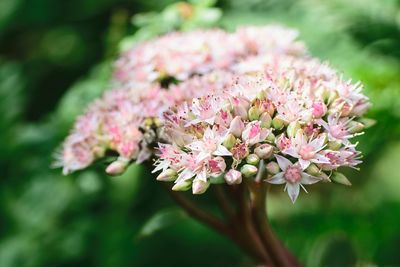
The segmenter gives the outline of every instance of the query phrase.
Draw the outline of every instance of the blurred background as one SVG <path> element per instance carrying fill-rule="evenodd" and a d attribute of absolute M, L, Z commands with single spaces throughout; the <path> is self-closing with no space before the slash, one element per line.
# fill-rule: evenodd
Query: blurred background
<path fill-rule="evenodd" d="M 140 167 L 131 166 L 127 173 L 119 177 L 109 177 L 103 174 L 103 164 L 69 176 L 61 176 L 61 170 L 50 168 L 54 151 L 62 141 L 77 116 L 89 102 L 109 88 L 111 64 L 120 50 L 139 41 L 173 30 L 189 30 L 194 28 L 219 26 L 229 30 L 244 24 L 263 24 L 274 22 L 297 28 L 313 55 L 328 61 L 347 76 L 365 82 L 365 92 L 374 104 L 368 116 L 379 122 L 359 138 L 364 163 L 359 171 L 346 172 L 353 184 L 350 188 L 333 184 L 321 184 L 314 186 L 293 205 L 280 188 L 270 194 L 268 206 L 274 229 L 287 246 L 308 266 L 400 266 L 400 0 L 394 0 L 266 0 L 219 0 L 194 0 L 184 4 L 166 0 L 0 0 L 0 267 L 95 266 L 103 267 L 136 266 L 250 266 L 249 260 L 234 244 L 189 218 L 177 208 L 160 186 L 146 175 Z M 206 205 L 211 204 L 198 197 Z"/>

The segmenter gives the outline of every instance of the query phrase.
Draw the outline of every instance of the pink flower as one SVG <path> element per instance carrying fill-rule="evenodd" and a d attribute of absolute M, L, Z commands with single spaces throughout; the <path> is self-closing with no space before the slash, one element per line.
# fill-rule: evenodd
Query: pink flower
<path fill-rule="evenodd" d="M 302 187 L 306 193 L 307 192 L 303 185 L 307 185 L 316 183 L 320 181 L 321 179 L 310 175 L 304 172 L 302 167 L 297 163 L 294 164 L 284 157 L 279 155 L 275 155 L 279 166 L 282 171 L 276 174 L 266 181 L 272 184 L 285 184 L 285 191 L 287 191 L 289 196 L 293 203 L 295 202 L 298 196 L 300 191 L 300 187 Z"/>
<path fill-rule="evenodd" d="M 294 138 L 291 139 L 291 145 L 283 150 L 282 153 L 289 155 L 293 157 L 298 158 L 300 166 L 305 169 L 312 163 L 329 163 L 328 159 L 320 153 L 325 146 L 326 137 L 322 134 L 313 139 L 307 140 L 306 136 L 301 129 L 296 134 Z"/>
<path fill-rule="evenodd" d="M 214 131 L 208 127 L 205 131 L 202 139 L 191 143 L 186 146 L 188 148 L 197 153 L 198 153 L 197 157 L 201 160 L 202 159 L 209 158 L 213 155 L 218 156 L 231 156 L 232 154 L 227 148 L 222 145 L 223 137 L 219 135 Z"/>
<path fill-rule="evenodd" d="M 249 145 L 253 145 L 260 142 L 264 141 L 266 138 L 271 132 L 271 130 L 269 129 L 262 128 L 261 125 L 260 121 L 253 121 L 248 124 L 247 125 L 243 131 L 242 135 L 242 139 Z"/>

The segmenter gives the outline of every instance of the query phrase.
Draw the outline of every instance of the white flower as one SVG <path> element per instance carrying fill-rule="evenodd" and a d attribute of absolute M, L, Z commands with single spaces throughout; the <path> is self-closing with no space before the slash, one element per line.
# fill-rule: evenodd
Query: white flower
<path fill-rule="evenodd" d="M 279 155 L 275 155 L 279 166 L 282 171 L 276 174 L 266 181 L 272 184 L 285 184 L 285 191 L 287 191 L 289 196 L 293 203 L 295 202 L 298 196 L 300 191 L 300 187 L 302 187 L 306 193 L 307 192 L 303 185 L 307 185 L 316 183 L 322 179 L 312 176 L 304 172 L 304 169 L 297 163 L 294 164 L 284 157 Z"/>

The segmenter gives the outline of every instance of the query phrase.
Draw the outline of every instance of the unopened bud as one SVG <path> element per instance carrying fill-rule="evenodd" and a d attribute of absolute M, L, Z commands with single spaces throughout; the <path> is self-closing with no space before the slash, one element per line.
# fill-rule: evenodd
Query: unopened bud
<path fill-rule="evenodd" d="M 271 157 L 273 153 L 273 146 L 272 146 L 268 144 L 261 144 L 261 145 L 257 147 L 254 149 L 254 153 L 260 158 L 263 159 L 267 159 Z"/>
<path fill-rule="evenodd" d="M 328 143 L 328 148 L 332 150 L 339 150 L 341 148 L 342 144 L 342 142 L 340 141 L 331 141 L 329 142 Z"/>
<path fill-rule="evenodd" d="M 276 139 L 275 135 L 271 132 L 271 134 L 270 132 L 266 139 L 268 142 L 274 143 Z"/>
<path fill-rule="evenodd" d="M 195 180 L 194 179 L 192 186 L 192 190 L 193 194 L 203 194 L 208 188 L 210 184 L 209 182 L 206 182 L 202 180 L 197 180 L 199 179 Z"/>
<path fill-rule="evenodd" d="M 240 117 L 244 120 L 247 120 L 248 116 L 247 109 L 243 106 L 242 106 L 238 105 L 240 106 L 235 106 L 234 109 L 234 113 L 235 115 Z"/>
<path fill-rule="evenodd" d="M 318 177 L 322 179 L 321 181 L 326 182 L 331 182 L 330 178 L 329 177 L 326 173 L 322 172 L 320 172 L 318 176 Z"/>
<path fill-rule="evenodd" d="M 254 166 L 249 164 L 246 164 L 242 166 L 241 170 L 240 170 L 243 175 L 248 178 L 249 177 L 251 177 L 257 174 L 258 170 L 258 168 Z"/>
<path fill-rule="evenodd" d="M 266 164 L 266 168 L 267 172 L 273 175 L 278 173 L 280 172 L 280 168 L 278 164 L 276 162 L 272 161 Z"/>
<path fill-rule="evenodd" d="M 355 121 L 351 121 L 349 124 L 349 132 L 353 134 L 356 133 L 362 132 L 364 130 L 365 126 L 361 122 Z"/>
<path fill-rule="evenodd" d="M 269 113 L 267 112 L 265 112 L 261 114 L 260 119 L 261 124 L 259 125 L 263 128 L 269 128 L 271 127 L 272 119 Z"/>
<path fill-rule="evenodd" d="M 258 164 L 260 160 L 259 156 L 258 156 L 255 154 L 251 154 L 246 157 L 246 162 L 249 164 L 254 165 L 258 165 Z"/>
<path fill-rule="evenodd" d="M 236 184 L 240 184 L 242 181 L 242 173 L 236 170 L 232 169 L 230 169 L 226 174 L 224 178 L 225 178 L 226 183 L 230 185 Z"/>
<path fill-rule="evenodd" d="M 327 91 L 327 103 L 329 104 L 336 100 L 337 99 L 339 95 L 337 91 L 332 90 L 328 90 L 330 91 Z"/>
<path fill-rule="evenodd" d="M 325 104 L 326 103 L 320 102 L 316 102 L 312 104 L 312 114 L 314 118 L 319 118 L 323 117 L 326 113 L 327 112 L 327 108 Z"/>
<path fill-rule="evenodd" d="M 95 158 L 100 158 L 104 156 L 106 151 L 105 147 L 101 146 L 98 146 L 94 147 L 92 151 L 93 151 L 93 154 L 97 157 Z"/>
<path fill-rule="evenodd" d="M 310 164 L 305 171 L 307 171 L 305 172 L 313 176 L 319 176 L 321 172 L 319 168 L 314 164 Z"/>
<path fill-rule="evenodd" d="M 223 142 L 223 144 L 227 149 L 231 149 L 235 144 L 236 143 L 236 139 L 234 135 L 232 134 L 228 134 Z"/>
<path fill-rule="evenodd" d="M 124 160 L 118 159 L 107 166 L 106 170 L 105 170 L 107 174 L 112 175 L 119 175 L 125 172 L 125 171 L 127 167 L 129 162 L 128 160 Z"/>
<path fill-rule="evenodd" d="M 287 133 L 288 137 L 294 137 L 299 129 L 301 129 L 301 126 L 299 122 L 297 121 L 296 121 L 289 123 L 289 124 L 287 128 Z"/>
<path fill-rule="evenodd" d="M 175 184 L 172 188 L 173 191 L 185 191 L 189 190 L 192 184 L 192 181 L 190 179 L 186 180 L 180 181 L 176 183 Z"/>
<path fill-rule="evenodd" d="M 265 90 L 262 90 L 258 92 L 256 96 L 257 99 L 262 100 L 266 99 L 267 98 L 267 94 Z"/>
<path fill-rule="evenodd" d="M 248 117 L 250 121 L 258 120 L 260 116 L 260 112 L 261 113 L 258 107 L 254 106 L 250 108 L 248 112 Z"/>
<path fill-rule="evenodd" d="M 349 186 L 353 185 L 351 183 L 346 176 L 345 177 L 342 173 L 338 172 L 334 172 L 331 176 L 330 178 L 333 182 L 344 185 Z"/>
<path fill-rule="evenodd" d="M 144 125 L 144 126 L 148 127 L 152 126 L 153 122 L 153 119 L 151 118 L 146 118 L 143 123 Z"/>
<path fill-rule="evenodd" d="M 234 136 L 239 137 L 240 137 L 243 131 L 245 126 L 240 116 L 237 116 L 231 121 L 230 125 L 229 132 L 233 134 Z"/>
<path fill-rule="evenodd" d="M 272 121 L 272 125 L 274 129 L 275 128 L 277 130 L 279 130 L 283 128 L 284 126 L 284 121 L 277 116 L 276 115 Z"/>
<path fill-rule="evenodd" d="M 177 177 L 177 172 L 175 170 L 171 169 L 167 169 L 157 176 L 156 180 L 161 181 L 169 182 L 171 181 L 175 181 Z"/>
<path fill-rule="evenodd" d="M 362 118 L 358 120 L 363 124 L 364 124 L 365 128 L 369 128 L 376 124 L 376 120 L 368 118 Z"/>

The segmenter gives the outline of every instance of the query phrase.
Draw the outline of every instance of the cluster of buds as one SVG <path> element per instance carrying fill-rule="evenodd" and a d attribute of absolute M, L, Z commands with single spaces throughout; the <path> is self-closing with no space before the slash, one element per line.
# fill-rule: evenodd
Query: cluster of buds
<path fill-rule="evenodd" d="M 360 155 L 352 138 L 361 133 L 367 122 L 363 117 L 369 106 L 368 98 L 361 93 L 362 85 L 345 80 L 332 68 L 316 59 L 305 56 L 304 44 L 296 40 L 297 31 L 277 26 L 244 27 L 231 34 L 220 30 L 201 31 L 189 33 L 173 33 L 139 45 L 125 52 L 117 62 L 114 81 L 115 89 L 109 91 L 89 106 L 86 113 L 77 120 L 72 132 L 65 142 L 58 160 L 65 173 L 85 168 L 110 151 L 116 152 L 119 157 L 106 168 L 107 173 L 114 175 L 121 174 L 132 161 L 139 163 L 156 158 L 154 173 L 161 171 L 156 180 L 174 182 L 173 190 L 191 190 L 195 194 L 203 194 L 212 183 L 240 184 L 245 178 L 273 184 L 285 184 L 285 189 L 294 203 L 297 198 L 301 187 L 321 181 L 333 181 L 349 184 L 348 180 L 336 170 L 340 167 L 354 167 L 360 163 Z"/>

